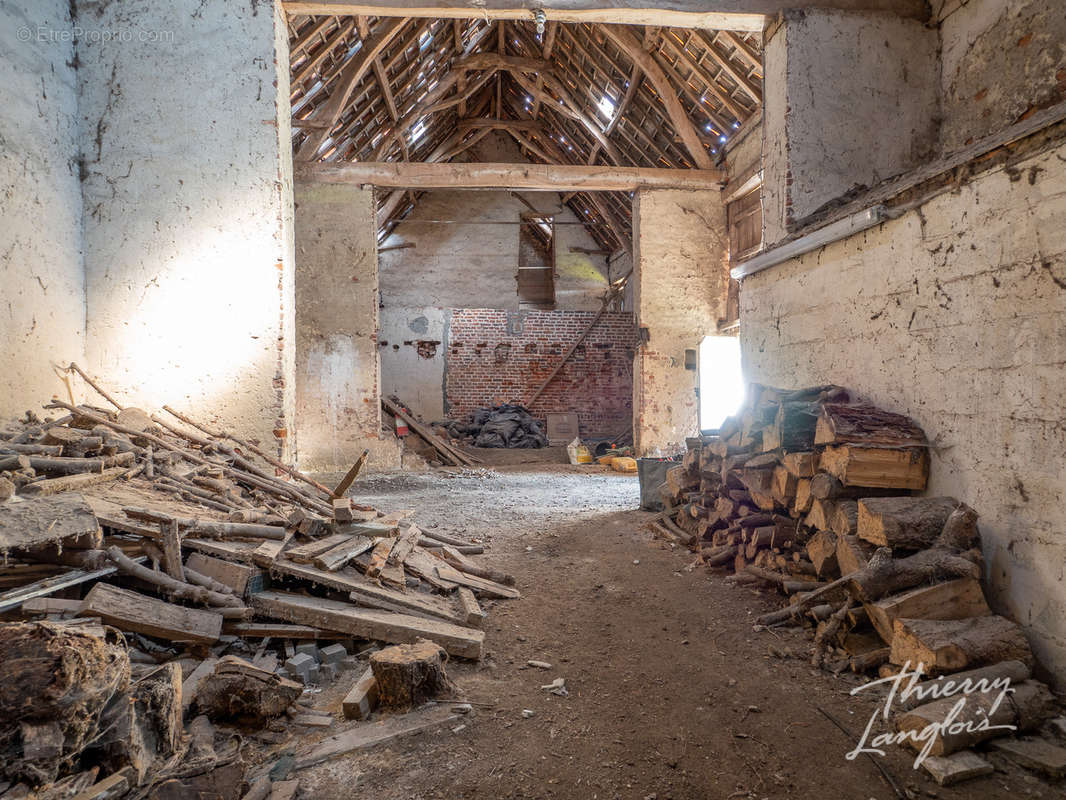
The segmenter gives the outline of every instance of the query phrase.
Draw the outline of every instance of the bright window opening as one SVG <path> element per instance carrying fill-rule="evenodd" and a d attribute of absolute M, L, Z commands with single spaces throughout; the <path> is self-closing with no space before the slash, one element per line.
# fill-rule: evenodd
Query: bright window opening
<path fill-rule="evenodd" d="M 425 120 L 421 120 L 413 126 L 409 136 L 409 142 L 413 144 L 421 139 L 426 132 Z"/>
<path fill-rule="evenodd" d="M 599 100 L 598 107 L 601 113 L 609 120 L 613 118 L 616 107 L 614 103 L 610 97 L 605 95 Z"/>
<path fill-rule="evenodd" d="M 745 389 L 742 373 L 739 338 L 732 336 L 706 336 L 699 347 L 700 427 L 705 431 L 718 429 L 724 420 L 738 411 L 744 401 Z"/>

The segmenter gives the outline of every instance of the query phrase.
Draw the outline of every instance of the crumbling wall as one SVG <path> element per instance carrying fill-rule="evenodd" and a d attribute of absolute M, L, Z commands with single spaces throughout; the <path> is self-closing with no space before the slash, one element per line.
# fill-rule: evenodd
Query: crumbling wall
<path fill-rule="evenodd" d="M 764 141 L 765 165 L 764 200 L 764 243 L 780 242 L 791 226 L 797 225 L 831 201 L 918 166 L 937 152 L 937 33 L 916 20 L 883 13 L 809 9 L 784 12 L 784 22 L 767 43 L 765 55 Z"/>
<path fill-rule="evenodd" d="M 648 340 L 639 346 L 634 364 L 634 414 L 635 444 L 639 455 L 668 454 L 684 451 L 686 437 L 698 435 L 697 370 L 685 368 L 685 350 L 697 350 L 704 336 L 716 333 L 718 320 L 725 317 L 728 288 L 728 240 L 721 191 L 640 190 L 634 204 L 634 303 L 639 327 Z"/>
<path fill-rule="evenodd" d="M 450 314 L 447 344 L 447 411 L 450 418 L 459 419 L 478 408 L 507 403 L 526 403 L 561 361 L 563 355 L 595 318 L 596 311 L 509 311 L 489 309 L 455 309 Z M 548 413 L 577 412 L 582 436 L 611 436 L 628 427 L 632 417 L 632 364 L 637 337 L 631 312 L 607 312 L 603 316 L 537 400 L 528 407 L 533 416 L 544 421 Z"/>
<path fill-rule="evenodd" d="M 291 161 L 288 128 L 287 49 L 284 45 L 286 25 L 279 3 L 247 0 L 211 4 L 194 0 L 78 3 L 78 23 L 88 33 L 77 44 L 85 239 L 88 367 L 125 402 L 155 408 L 168 402 L 209 423 L 224 425 L 273 449 L 288 438 L 286 330 L 291 309 Z"/>
<path fill-rule="evenodd" d="M 78 168 L 76 78 L 69 3 L 64 0 L 17 0 L 0 4 L 0 174 L 0 295 L 0 418 L 16 416 L 31 408 L 37 410 L 63 388 L 50 365 L 84 360 L 85 291 L 81 247 L 81 201 Z"/>
<path fill-rule="evenodd" d="M 387 397 L 398 396 L 407 407 L 426 420 L 440 420 L 445 417 L 444 388 L 448 330 L 451 314 L 451 310 L 431 306 L 427 307 L 396 307 L 380 311 L 379 350 L 380 354 L 382 394 Z"/>
<path fill-rule="evenodd" d="M 942 148 L 949 152 L 1016 122 L 1033 111 L 1066 100 L 1066 9 L 1059 0 L 971 0 L 966 4 L 937 0 L 933 3 L 935 18 L 940 21 L 942 66 L 941 89 L 943 100 Z"/>
<path fill-rule="evenodd" d="M 1066 144 L 1007 169 L 999 168 L 892 221 L 745 279 L 742 285 L 741 337 L 746 378 L 789 388 L 830 382 L 856 388 L 876 404 L 915 417 L 933 441 L 930 493 L 953 495 L 978 509 L 992 603 L 1029 629 L 1034 649 L 1046 665 L 1061 674 L 1066 670 L 1066 554 L 1064 496 L 1066 481 L 1066 425 L 1063 410 L 1063 372 L 1066 362 L 1066 227 Z"/>
<path fill-rule="evenodd" d="M 346 471 L 365 448 L 371 449 L 370 467 L 391 468 L 400 467 L 398 447 L 394 436 L 381 437 L 380 370 L 378 347 L 378 281 L 374 190 L 350 185 L 297 183 L 295 193 L 296 251 L 296 452 L 299 468 L 311 471 Z"/>

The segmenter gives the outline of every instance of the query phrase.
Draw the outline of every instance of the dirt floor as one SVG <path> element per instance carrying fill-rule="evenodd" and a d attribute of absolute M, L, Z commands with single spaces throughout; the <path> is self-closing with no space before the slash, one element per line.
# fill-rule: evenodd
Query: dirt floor
<path fill-rule="evenodd" d="M 722 574 L 688 568 L 694 557 L 654 540 L 643 524 L 652 515 L 639 511 L 637 478 L 586 467 L 526 464 L 482 470 L 391 475 L 357 483 L 353 495 L 384 510 L 414 508 L 419 524 L 484 542 L 487 562 L 516 576 L 522 599 L 487 603 L 485 658 L 479 663 L 451 661 L 447 669 L 467 699 L 487 704 L 453 725 L 365 753 L 339 758 L 299 772 L 301 797 L 398 799 L 431 798 L 805 798 L 862 800 L 898 797 L 868 756 L 846 759 L 880 700 L 880 695 L 848 693 L 862 681 L 850 675 L 836 677 L 809 667 L 809 638 L 799 631 L 755 632 L 751 619 L 781 604 L 776 594 L 731 585 Z M 912 770 L 912 755 L 892 745 L 878 761 L 909 797 L 976 798 L 1061 797 L 1063 791 L 993 756 L 997 773 L 951 788 L 938 787 L 922 770 Z M 353 664 L 335 684 L 316 695 L 315 706 L 336 712 L 341 730 L 340 699 L 365 664 Z M 554 696 L 540 687 L 561 676 L 570 696 Z M 530 658 L 552 663 L 550 671 L 526 666 Z M 845 734 L 822 712 L 828 712 L 848 730 Z M 308 744 L 294 740 L 277 752 Z"/>

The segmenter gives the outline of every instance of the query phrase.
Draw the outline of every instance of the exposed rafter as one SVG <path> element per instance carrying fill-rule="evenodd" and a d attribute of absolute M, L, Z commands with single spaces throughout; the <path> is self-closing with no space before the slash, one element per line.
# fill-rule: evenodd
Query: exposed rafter
<path fill-rule="evenodd" d="M 723 140 L 759 111 L 762 77 L 759 35 L 735 30 L 621 26 L 550 20 L 539 35 L 529 17 L 431 18 L 376 15 L 366 7 L 362 16 L 347 16 L 339 5 L 336 15 L 289 16 L 294 151 L 300 164 L 319 162 L 323 169 L 342 169 L 349 162 L 422 162 L 429 164 L 478 160 L 478 144 L 494 131 L 512 139 L 530 163 L 606 176 L 609 168 L 710 169 Z M 563 198 L 602 248 L 615 252 L 630 247 L 632 184 L 617 176 L 614 182 L 563 185 Z M 378 221 L 383 236 L 416 204 L 424 184 L 380 192 Z"/>

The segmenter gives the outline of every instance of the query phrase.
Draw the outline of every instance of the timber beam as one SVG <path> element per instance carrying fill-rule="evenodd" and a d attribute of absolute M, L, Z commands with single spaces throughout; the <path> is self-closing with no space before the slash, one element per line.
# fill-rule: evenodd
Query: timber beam
<path fill-rule="evenodd" d="M 398 189 L 520 189 L 562 192 L 571 191 L 634 191 L 638 189 L 676 189 L 699 190 L 721 188 L 727 177 L 721 170 L 668 169 L 569 165 L 491 163 L 364 162 L 320 163 L 297 165 L 296 179 L 310 182 L 367 185 Z"/>

